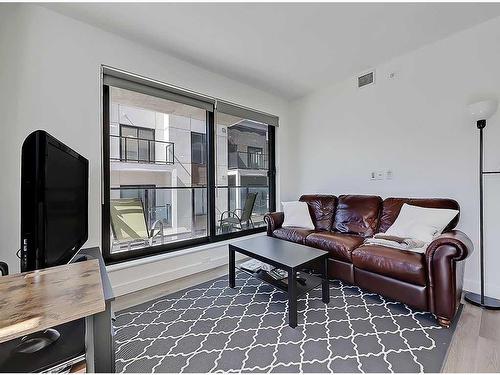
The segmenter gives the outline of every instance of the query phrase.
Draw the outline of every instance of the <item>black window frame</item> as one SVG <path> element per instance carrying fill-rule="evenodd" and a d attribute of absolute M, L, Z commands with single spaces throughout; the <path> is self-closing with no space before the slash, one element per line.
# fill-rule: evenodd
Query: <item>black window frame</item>
<path fill-rule="evenodd" d="M 111 254 L 111 244 L 109 240 L 111 235 L 110 220 L 110 137 L 110 86 L 103 82 L 102 89 L 102 176 L 102 182 L 101 227 L 101 245 L 103 257 L 107 265 L 114 264 L 161 254 L 170 253 L 208 244 L 220 242 L 266 231 L 266 227 L 249 228 L 240 231 L 228 233 L 217 233 L 216 226 L 217 219 L 215 203 L 216 179 L 216 157 L 215 112 L 207 111 L 206 127 L 207 145 L 206 155 L 207 165 L 207 201 L 208 205 L 207 220 L 207 236 L 140 248 L 140 249 Z M 275 153 L 275 126 L 268 124 L 268 142 L 267 146 L 268 160 L 269 196 L 269 208 L 271 212 L 276 211 L 276 176 Z"/>

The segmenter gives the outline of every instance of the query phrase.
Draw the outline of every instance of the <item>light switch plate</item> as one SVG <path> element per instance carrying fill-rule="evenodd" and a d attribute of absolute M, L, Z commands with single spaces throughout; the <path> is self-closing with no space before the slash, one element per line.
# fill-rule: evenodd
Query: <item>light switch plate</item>
<path fill-rule="evenodd" d="M 383 171 L 373 171 L 371 172 L 370 173 L 370 180 L 374 181 L 377 180 L 383 180 L 385 177 L 385 172 Z"/>

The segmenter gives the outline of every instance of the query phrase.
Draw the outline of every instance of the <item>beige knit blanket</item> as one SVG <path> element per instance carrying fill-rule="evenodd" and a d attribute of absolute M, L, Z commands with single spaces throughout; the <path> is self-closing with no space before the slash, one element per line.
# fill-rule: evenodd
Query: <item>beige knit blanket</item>
<path fill-rule="evenodd" d="M 386 235 L 383 233 L 378 233 L 372 237 L 365 239 L 363 245 L 377 245 L 389 247 L 398 249 L 403 250 L 407 250 L 424 253 L 426 249 L 428 244 L 423 241 L 411 238 L 405 238 L 393 236 Z"/>

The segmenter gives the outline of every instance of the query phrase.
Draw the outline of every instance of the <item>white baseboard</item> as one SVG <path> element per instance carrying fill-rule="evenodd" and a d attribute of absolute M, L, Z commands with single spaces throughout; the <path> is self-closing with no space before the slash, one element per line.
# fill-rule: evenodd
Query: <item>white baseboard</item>
<path fill-rule="evenodd" d="M 113 308 L 115 312 L 153 300 L 205 282 L 226 275 L 227 277 L 227 265 L 215 268 L 170 281 L 165 283 L 131 293 L 119 296 L 113 301 Z"/>
<path fill-rule="evenodd" d="M 120 296 L 162 284 L 191 275 L 223 266 L 228 264 L 228 247 L 226 242 L 216 244 L 210 246 L 190 249 L 186 251 L 182 251 L 151 257 L 152 259 L 144 258 L 139 261 L 133 261 L 107 267 L 108 272 L 115 296 Z M 236 259 L 240 260 L 245 257 L 237 252 Z"/>
<path fill-rule="evenodd" d="M 500 299 L 500 286 L 489 283 L 485 283 L 485 295 L 491 297 Z M 481 292 L 480 291 L 480 281 L 478 280 L 464 279 L 464 284 L 463 289 L 466 291 L 471 291 L 477 293 Z"/>

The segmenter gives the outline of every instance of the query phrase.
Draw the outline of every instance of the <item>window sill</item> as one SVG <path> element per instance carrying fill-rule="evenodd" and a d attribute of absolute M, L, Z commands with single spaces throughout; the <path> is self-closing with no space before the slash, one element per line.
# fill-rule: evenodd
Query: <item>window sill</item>
<path fill-rule="evenodd" d="M 252 234 L 226 240 L 214 242 L 197 246 L 187 249 L 169 252 L 136 259 L 132 259 L 128 261 L 124 261 L 106 266 L 107 271 L 111 273 L 118 271 L 143 265 L 181 256 L 224 246 L 234 242 L 260 236 L 265 236 L 267 232 L 259 232 L 261 233 Z"/>

